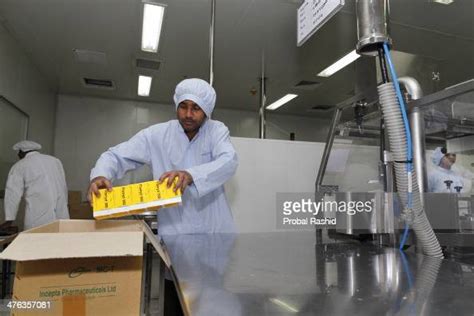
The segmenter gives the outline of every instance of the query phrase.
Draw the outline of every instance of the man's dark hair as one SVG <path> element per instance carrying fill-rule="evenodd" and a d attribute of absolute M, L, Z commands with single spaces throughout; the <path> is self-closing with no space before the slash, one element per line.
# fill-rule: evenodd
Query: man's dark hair
<path fill-rule="evenodd" d="M 23 159 L 26 155 L 27 154 L 34 151 L 38 151 L 36 150 L 32 150 L 24 152 L 20 150 L 18 153 L 18 157 L 21 159 Z"/>

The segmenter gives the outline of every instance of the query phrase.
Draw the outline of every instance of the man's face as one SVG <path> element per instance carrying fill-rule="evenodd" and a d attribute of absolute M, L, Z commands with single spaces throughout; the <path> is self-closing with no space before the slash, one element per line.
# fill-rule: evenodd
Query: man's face
<path fill-rule="evenodd" d="M 450 169 L 452 165 L 456 162 L 456 154 L 448 153 L 442 159 L 440 163 L 440 166 L 446 169 Z"/>
<path fill-rule="evenodd" d="M 181 125 L 186 132 L 193 132 L 198 130 L 205 120 L 206 116 L 203 110 L 194 102 L 189 100 L 185 100 L 178 105 L 177 113 L 177 117 Z"/>

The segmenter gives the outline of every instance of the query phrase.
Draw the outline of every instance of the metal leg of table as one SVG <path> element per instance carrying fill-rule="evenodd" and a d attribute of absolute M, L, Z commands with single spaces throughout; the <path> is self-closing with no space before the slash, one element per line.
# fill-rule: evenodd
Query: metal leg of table
<path fill-rule="evenodd" d="M 146 247 L 145 260 L 145 281 L 144 292 L 145 290 L 144 297 L 144 314 L 147 315 L 149 314 L 151 298 L 151 290 L 152 270 L 153 248 L 151 244 L 147 243 Z"/>
<path fill-rule="evenodd" d="M 163 316 L 164 314 L 164 300 L 165 294 L 164 296 L 165 286 L 165 266 L 164 262 L 160 258 L 159 269 L 159 273 L 158 294 L 158 316 Z"/>
<path fill-rule="evenodd" d="M 7 273 L 7 261 L 9 260 L 2 260 L 2 278 L 1 283 L 2 281 L 1 290 L 1 298 L 4 299 L 6 295 L 7 283 L 8 276 Z"/>
<path fill-rule="evenodd" d="M 2 265 L 1 292 L 0 294 L 2 299 L 5 299 L 8 293 L 10 288 L 9 286 L 10 282 L 11 266 L 11 261 L 9 260 L 2 260 Z M 3 251 L 7 247 L 7 243 L 3 247 Z"/>

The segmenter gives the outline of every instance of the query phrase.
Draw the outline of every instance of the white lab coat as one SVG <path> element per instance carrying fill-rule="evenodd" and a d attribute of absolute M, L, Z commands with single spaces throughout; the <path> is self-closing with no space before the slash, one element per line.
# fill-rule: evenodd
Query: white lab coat
<path fill-rule="evenodd" d="M 431 168 L 428 169 L 428 191 L 438 193 L 457 193 L 455 187 L 457 186 L 462 187 L 460 193 L 470 193 L 472 184 L 471 179 L 463 176 L 463 172 L 454 166 L 450 170 L 437 166 L 431 165 Z M 445 182 L 446 180 L 452 181 L 449 190 Z"/>
<path fill-rule="evenodd" d="M 5 220 L 9 221 L 16 219 L 21 198 L 24 197 L 26 202 L 24 225 L 25 230 L 52 222 L 58 219 L 69 219 L 69 214 L 67 204 L 67 188 L 64 171 L 62 164 L 57 158 L 34 151 L 29 153 L 21 160 L 16 163 L 10 170 L 5 191 Z"/>
<path fill-rule="evenodd" d="M 158 179 L 164 172 L 174 170 L 185 170 L 192 175 L 194 182 L 184 192 L 182 206 L 161 209 L 158 213 L 158 229 L 160 235 L 230 232 L 235 232 L 235 227 L 230 209 L 225 196 L 224 183 L 232 177 L 238 165 L 237 155 L 230 141 L 228 128 L 221 122 L 209 119 L 201 127 L 193 139 L 189 140 L 178 120 L 172 120 L 168 122 L 154 125 L 139 132 L 129 140 L 114 147 L 102 154 L 91 172 L 91 179 L 99 176 L 103 176 L 113 181 L 122 177 L 126 172 L 145 164 L 151 166 L 154 179 Z"/>

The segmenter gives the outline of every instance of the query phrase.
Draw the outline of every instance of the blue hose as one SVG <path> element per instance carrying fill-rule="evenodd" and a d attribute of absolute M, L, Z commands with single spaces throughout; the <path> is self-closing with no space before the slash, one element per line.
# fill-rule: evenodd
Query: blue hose
<path fill-rule="evenodd" d="M 402 238 L 399 248 L 402 252 L 404 247 L 404 246 L 406 242 L 407 236 L 408 238 L 409 226 L 407 222 L 405 225 L 405 227 L 404 232 Z"/>
<path fill-rule="evenodd" d="M 405 254 L 403 251 L 400 251 L 400 255 L 402 263 L 403 269 L 407 277 L 408 283 L 408 290 L 409 292 L 413 288 L 414 284 L 412 275 L 410 271 L 409 264 Z M 417 315 L 416 310 L 416 305 L 413 303 L 409 303 L 408 309 L 412 313 L 408 313 L 410 314 Z"/>
<path fill-rule="evenodd" d="M 400 251 L 400 255 L 403 266 L 404 271 L 406 274 L 408 282 L 409 289 L 411 289 L 413 286 L 413 278 L 410 271 L 409 265 L 404 252 L 402 251 Z"/>
<path fill-rule="evenodd" d="M 411 131 L 407 116 L 405 103 L 403 98 L 394 65 L 393 64 L 390 53 L 390 49 L 385 42 L 383 45 L 385 55 L 386 55 L 392 78 L 393 84 L 395 88 L 401 111 L 406 133 L 407 141 L 407 169 L 408 177 L 411 178 L 412 164 L 412 144 Z M 402 251 L 405 244 L 407 238 L 409 226 L 407 222 L 405 228 L 399 249 Z M 407 207 L 410 208 L 412 207 L 412 193 L 410 190 L 407 194 Z"/>

